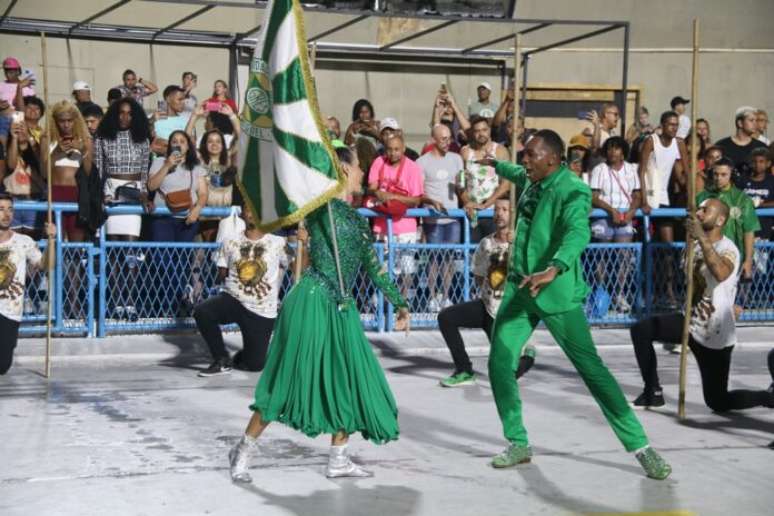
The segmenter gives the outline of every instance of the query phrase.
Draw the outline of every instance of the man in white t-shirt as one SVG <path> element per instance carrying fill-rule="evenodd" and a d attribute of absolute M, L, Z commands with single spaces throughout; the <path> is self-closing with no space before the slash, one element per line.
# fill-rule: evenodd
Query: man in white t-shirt
<path fill-rule="evenodd" d="M 194 311 L 194 319 L 213 356 L 213 362 L 207 369 L 199 372 L 199 376 L 206 377 L 229 373 L 233 367 L 250 371 L 259 371 L 263 369 L 267 350 L 277 314 L 279 292 L 285 272 L 289 265 L 289 252 L 285 238 L 261 232 L 256 225 L 250 210 L 243 206 L 241 216 L 245 223 L 245 230 L 239 237 L 226 240 L 219 251 L 217 262 L 220 281 L 225 281 L 220 293 L 199 304 Z M 239 326 L 243 339 L 243 349 L 231 359 L 223 341 L 220 325 L 235 323 Z"/>
<path fill-rule="evenodd" d="M 452 356 L 456 368 L 452 375 L 439 381 L 442 387 L 457 387 L 475 383 L 475 377 L 470 359 L 466 351 L 459 328 L 481 328 L 490 338 L 494 320 L 502 298 L 505 286 L 508 266 L 508 250 L 511 238 L 509 229 L 510 217 L 510 200 L 506 197 L 495 200 L 494 211 L 494 222 L 497 230 L 481 240 L 473 257 L 473 273 L 480 292 L 480 298 L 448 307 L 441 311 L 438 317 L 439 328 Z M 526 346 L 515 374 L 518 379 L 532 367 L 536 351 L 534 346 Z"/>
<path fill-rule="evenodd" d="M 35 242 L 29 236 L 14 232 L 11 228 L 14 210 L 12 197 L 5 193 L 0 193 L 0 375 L 4 375 L 11 367 L 24 305 L 25 282 L 28 274 L 36 270 L 46 268 L 49 252 L 43 255 Z M 46 231 L 49 236 L 55 237 L 56 229 L 53 224 L 47 223 Z"/>
<path fill-rule="evenodd" d="M 705 403 L 712 411 L 721 412 L 762 406 L 774 408 L 774 393 L 766 390 L 728 390 L 728 380 L 732 349 L 736 343 L 734 306 L 740 265 L 740 253 L 732 241 L 723 235 L 723 228 L 729 216 L 730 207 L 718 199 L 708 199 L 702 203 L 695 217 L 689 217 L 686 227 L 687 233 L 695 243 L 694 280 L 694 296 L 691 316 L 689 344 L 700 369 Z M 639 407 L 658 407 L 664 405 L 663 391 L 658 379 L 656 357 L 652 342 L 680 343 L 685 316 L 681 313 L 672 313 L 646 319 L 635 324 L 630 330 L 637 360 L 645 385 L 644 391 L 633 403 Z"/>

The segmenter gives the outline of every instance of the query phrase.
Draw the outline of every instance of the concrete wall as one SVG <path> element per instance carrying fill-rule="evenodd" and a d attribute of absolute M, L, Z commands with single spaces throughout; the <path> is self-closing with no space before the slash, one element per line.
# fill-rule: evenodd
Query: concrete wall
<path fill-rule="evenodd" d="M 715 139 L 726 136 L 733 130 L 733 112 L 739 105 L 752 105 L 774 112 L 774 99 L 770 92 L 774 79 L 774 32 L 769 28 L 774 15 L 773 0 L 648 0 L 607 0 L 561 1 L 517 0 L 517 16 L 524 18 L 571 18 L 628 20 L 632 23 L 631 34 L 630 84 L 642 87 L 642 100 L 656 119 L 674 95 L 690 96 L 691 53 L 691 18 L 699 17 L 702 24 L 701 46 L 708 50 L 700 56 L 699 113 L 710 121 Z M 411 145 L 419 146 L 427 133 L 432 100 L 440 84 L 445 81 L 463 106 L 475 95 L 475 84 L 484 79 L 499 85 L 500 74 L 496 66 L 473 66 L 409 65 L 400 63 L 359 65 L 319 61 L 316 76 L 322 111 L 338 117 L 346 127 L 354 100 L 363 97 L 373 100 L 377 117 L 394 116 L 405 126 Z M 197 96 L 206 97 L 214 80 L 228 77 L 228 59 L 225 50 L 98 42 L 49 39 L 49 61 L 51 68 L 51 100 L 67 96 L 74 79 L 88 80 L 95 88 L 95 98 L 103 103 L 108 89 L 120 82 L 121 72 L 128 66 L 161 86 L 178 82 L 182 71 L 190 69 L 200 76 Z M 535 55 L 530 64 L 529 83 L 621 84 L 621 30 L 574 44 L 570 48 Z M 40 69 L 39 38 L 1 35 L 2 54 L 18 57 L 24 65 Z M 492 35 L 461 24 L 458 29 L 439 32 L 416 41 L 416 45 L 453 46 L 463 41 L 483 41 Z M 577 33 L 577 29 L 553 28 L 526 36 L 524 46 L 536 46 Z M 373 23 L 338 34 L 335 40 L 366 36 L 376 40 Z M 316 32 L 315 20 L 308 16 L 309 33 Z M 252 23 L 256 15 L 249 10 L 248 21 Z M 137 25 L 149 25 L 138 18 Z M 152 97 L 146 106 L 156 104 Z"/>

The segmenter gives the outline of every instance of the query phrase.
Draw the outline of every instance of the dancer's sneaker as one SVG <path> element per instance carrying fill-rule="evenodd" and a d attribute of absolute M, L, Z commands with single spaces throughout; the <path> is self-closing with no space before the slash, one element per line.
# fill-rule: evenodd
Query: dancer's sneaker
<path fill-rule="evenodd" d="M 664 351 L 665 351 L 671 354 L 680 354 L 681 352 L 681 346 L 680 344 L 668 343 L 664 343 L 663 346 Z"/>
<path fill-rule="evenodd" d="M 471 385 L 475 384 L 475 375 L 470 372 L 455 372 L 454 374 L 446 378 L 444 378 L 439 382 L 442 387 L 450 388 L 463 386 L 467 385 Z"/>
<path fill-rule="evenodd" d="M 658 480 L 663 480 L 667 478 L 672 471 L 671 466 L 651 447 L 649 446 L 635 455 L 637 459 L 648 477 Z"/>
<path fill-rule="evenodd" d="M 341 446 L 331 446 L 328 464 L 326 470 L 326 478 L 333 478 L 352 477 L 359 478 L 365 478 L 374 477 L 373 473 L 360 467 L 351 460 L 347 453 L 347 445 Z"/>
<path fill-rule="evenodd" d="M 492 459 L 491 464 L 494 468 L 506 468 L 531 462 L 532 452 L 531 447 L 527 445 L 510 444 L 503 452 Z"/>
<path fill-rule="evenodd" d="M 233 368 L 230 360 L 226 359 L 218 359 L 211 364 L 208 368 L 198 373 L 198 377 L 208 377 L 220 375 L 230 374 Z"/>
<path fill-rule="evenodd" d="M 431 298 L 428 304 L 428 310 L 432 313 L 437 313 L 441 311 L 441 302 L 439 301 L 440 297 L 441 296 L 436 296 Z"/>
<path fill-rule="evenodd" d="M 237 444 L 230 450 L 229 455 L 230 475 L 233 482 L 246 483 L 252 483 L 252 478 L 248 471 L 250 456 L 255 447 L 256 440 L 243 436 Z"/>
<path fill-rule="evenodd" d="M 615 305 L 618 312 L 622 313 L 626 313 L 631 312 L 632 308 L 631 305 L 623 294 L 618 294 L 615 299 Z"/>
<path fill-rule="evenodd" d="M 663 391 L 659 390 L 655 391 L 651 391 L 645 390 L 633 401 L 633 405 L 637 408 L 657 408 L 665 405 L 663 394 Z"/>
<path fill-rule="evenodd" d="M 139 315 L 135 307 L 135 306 L 130 305 L 125 307 L 125 316 L 128 321 L 133 322 L 137 322 L 139 318 Z"/>

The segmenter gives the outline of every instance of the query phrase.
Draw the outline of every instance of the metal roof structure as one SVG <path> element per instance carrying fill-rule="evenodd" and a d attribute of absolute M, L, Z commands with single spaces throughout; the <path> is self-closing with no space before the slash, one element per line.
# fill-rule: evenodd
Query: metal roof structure
<path fill-rule="evenodd" d="M 567 47 L 590 38 L 620 37 L 623 54 L 621 91 L 625 103 L 628 80 L 630 25 L 628 21 L 563 19 L 534 19 L 417 13 L 394 13 L 377 10 L 339 9 L 303 3 L 308 41 L 316 44 L 318 57 L 334 59 L 413 61 L 429 60 L 447 63 L 500 63 L 502 67 L 513 58 L 514 34 L 521 34 L 523 43 L 522 86 L 526 92 L 529 59 L 537 54 L 561 47 Z M 10 0 L 0 15 L 0 34 L 35 35 L 45 32 L 48 37 L 159 45 L 214 47 L 228 49 L 232 73 L 235 77 L 239 50 L 253 48 L 267 2 L 256 0 L 99 0 L 60 2 L 45 0 Z M 412 20 L 411 30 L 390 41 L 377 41 L 378 24 L 386 19 Z M 509 0 L 508 13 L 514 13 L 516 0 Z M 453 46 L 448 45 L 450 31 L 454 31 Z M 621 105 L 622 121 L 625 127 L 625 108 Z M 522 109 L 527 99 L 522 95 Z M 144 25 L 136 25 L 139 18 Z"/>

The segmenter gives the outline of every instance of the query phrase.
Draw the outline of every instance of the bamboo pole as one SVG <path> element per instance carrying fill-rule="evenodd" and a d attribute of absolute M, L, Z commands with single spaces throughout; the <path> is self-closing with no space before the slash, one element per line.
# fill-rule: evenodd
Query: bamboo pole
<path fill-rule="evenodd" d="M 687 182 L 688 208 L 690 214 L 696 216 L 696 194 L 695 189 L 697 170 L 697 155 L 698 147 L 697 142 L 696 123 L 698 110 L 697 105 L 698 73 L 699 41 L 699 20 L 694 18 L 693 23 L 692 85 L 691 90 L 691 113 L 692 125 L 690 167 L 689 178 Z M 682 335 L 679 379 L 678 417 L 685 420 L 686 379 L 688 350 L 694 285 L 693 276 L 694 254 L 694 245 L 693 241 L 686 241 L 686 260 L 687 282 L 685 306 L 685 315 Z"/>
<path fill-rule="evenodd" d="M 55 249 L 56 239 L 48 236 L 46 252 L 47 256 L 48 298 L 45 359 L 45 366 L 44 377 L 49 378 L 51 374 L 52 330 L 53 307 L 55 287 L 54 282 Z M 52 167 L 50 151 L 52 118 L 50 114 L 46 117 L 45 136 L 42 140 L 41 151 L 45 153 L 46 158 L 47 188 L 47 224 L 53 224 L 52 191 Z M 43 81 L 44 103 L 49 107 L 48 78 L 47 43 L 45 33 L 41 32 L 40 36 L 41 40 L 42 65 L 43 69 Z"/>
<path fill-rule="evenodd" d="M 514 40 L 514 57 L 513 102 L 511 149 L 511 160 L 515 165 L 517 162 L 517 154 L 516 149 L 519 141 L 518 134 L 518 127 L 520 115 L 520 110 L 519 97 L 520 87 L 519 83 L 520 79 L 521 55 L 521 34 L 516 34 Z M 509 192 L 510 204 L 510 216 L 509 227 L 511 231 L 515 231 L 516 210 L 516 197 L 517 195 L 515 183 L 511 183 Z"/>

